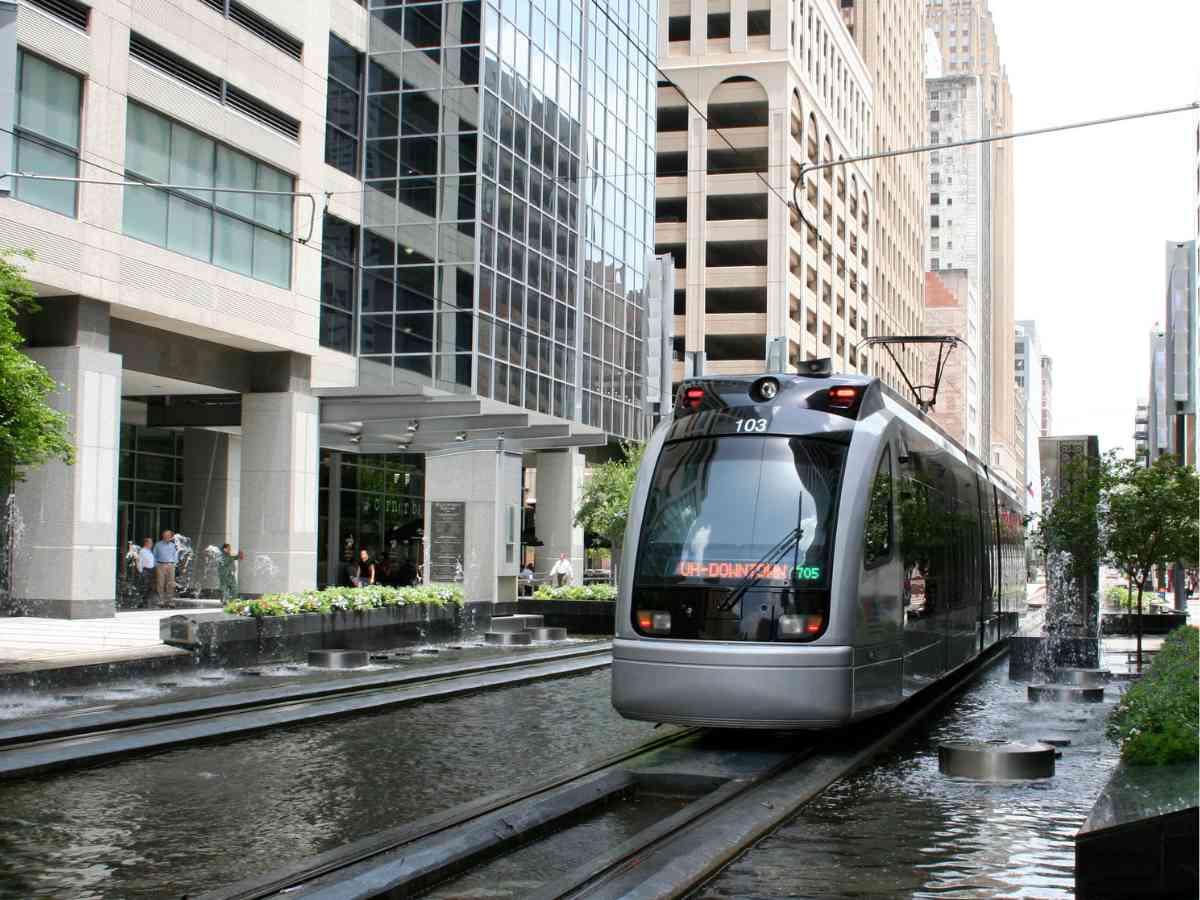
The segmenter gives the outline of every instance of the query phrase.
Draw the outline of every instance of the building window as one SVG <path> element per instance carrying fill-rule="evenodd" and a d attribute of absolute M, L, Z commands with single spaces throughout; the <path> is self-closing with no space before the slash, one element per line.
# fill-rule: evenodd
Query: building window
<path fill-rule="evenodd" d="M 15 170 L 22 173 L 77 178 L 80 137 L 82 78 L 22 50 L 18 62 L 17 112 L 15 134 Z M 13 194 L 19 200 L 72 217 L 76 215 L 77 188 L 76 183 L 17 178 Z"/>
<path fill-rule="evenodd" d="M 935 206 L 940 204 L 940 196 L 938 192 L 934 192 L 930 194 L 930 205 Z"/>
<path fill-rule="evenodd" d="M 932 271 L 936 271 L 940 269 L 940 262 L 938 258 L 935 257 L 931 259 L 930 267 Z"/>
<path fill-rule="evenodd" d="M 321 346 L 347 353 L 353 351 L 353 323 L 356 292 L 355 288 L 358 242 L 358 227 L 326 213 L 324 217 L 322 247 L 321 311 L 319 338 Z"/>
<path fill-rule="evenodd" d="M 771 14 L 769 8 L 762 10 L 752 10 L 747 13 L 747 32 L 749 37 L 758 36 L 770 36 L 770 20 Z"/>
<path fill-rule="evenodd" d="M 930 122 L 939 122 L 940 118 L 940 113 L 938 109 L 930 110 L 929 119 Z"/>
<path fill-rule="evenodd" d="M 939 216 L 933 214 L 930 218 L 930 228 L 938 228 L 940 224 Z"/>
<path fill-rule="evenodd" d="M 930 249 L 936 250 L 940 249 L 939 244 L 939 237 L 935 235 L 931 237 Z"/>
<path fill-rule="evenodd" d="M 362 54 L 331 32 L 329 42 L 325 158 L 326 163 L 352 176 L 358 176 L 359 144 L 361 133 L 361 98 Z"/>
<path fill-rule="evenodd" d="M 286 289 L 290 284 L 292 251 L 293 177 L 131 101 L 127 112 L 126 175 L 130 180 L 177 185 L 181 188 L 125 188 L 123 230 L 125 234 Z M 281 195 L 257 194 L 248 191 L 278 191 Z"/>

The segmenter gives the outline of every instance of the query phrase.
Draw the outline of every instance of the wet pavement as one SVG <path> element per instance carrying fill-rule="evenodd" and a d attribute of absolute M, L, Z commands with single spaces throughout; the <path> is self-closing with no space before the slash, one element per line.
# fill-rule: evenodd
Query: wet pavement
<path fill-rule="evenodd" d="M 373 833 L 559 772 L 650 739 L 653 725 L 622 721 L 611 708 L 609 672 L 601 671 L 309 726 L 290 727 L 232 742 L 177 749 L 100 768 L 0 785 L 0 898 L 134 898 L 190 895 L 275 869 Z"/>
<path fill-rule="evenodd" d="M 864 898 L 939 897 L 967 898 L 1016 897 L 1056 898 L 1074 896 L 1074 838 L 1117 762 L 1117 748 L 1103 737 L 1103 721 L 1118 699 L 1118 685 L 1110 685 L 1103 704 L 1028 704 L 1025 683 L 1008 681 L 1007 661 L 1001 661 L 937 715 L 936 722 L 880 760 L 835 785 L 797 816 L 746 854 L 696 894 L 694 898 Z M 1069 737 L 1053 779 L 992 784 L 950 779 L 939 773 L 937 747 L 942 741 L 1005 739 L 1031 741 L 1052 736 Z"/>

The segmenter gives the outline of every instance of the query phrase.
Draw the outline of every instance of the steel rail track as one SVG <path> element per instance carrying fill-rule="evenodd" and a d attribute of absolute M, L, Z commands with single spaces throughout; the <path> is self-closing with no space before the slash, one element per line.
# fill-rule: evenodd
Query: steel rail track
<path fill-rule="evenodd" d="M 690 806 L 641 832 L 603 857 L 581 866 L 530 895 L 530 900 L 595 900 L 618 897 L 627 900 L 672 900 L 688 896 L 794 815 L 835 782 L 852 773 L 907 734 L 979 676 L 1007 652 L 1007 642 L 998 643 L 938 685 L 933 693 L 921 692 L 876 720 L 870 720 L 826 743 L 801 752 L 728 796 L 720 797 L 689 814 Z"/>
<path fill-rule="evenodd" d="M 294 889 L 317 878 L 400 849 L 419 840 L 442 834 L 490 814 L 534 799 L 622 764 L 630 760 L 686 739 L 702 731 L 698 728 L 683 728 L 560 774 L 549 779 L 530 783 L 513 791 L 499 792 L 467 805 L 460 806 L 429 818 L 376 834 L 263 877 L 252 878 L 198 896 L 195 900 L 256 900 Z"/>
<path fill-rule="evenodd" d="M 277 727 L 360 713 L 535 680 L 584 672 L 611 665 L 611 643 L 516 658 L 508 657 L 457 666 L 436 666 L 416 672 L 379 673 L 342 679 L 336 683 L 292 685 L 141 706 L 28 721 L 0 727 L 0 779 L 12 778 L 186 744 L 225 739 Z"/>

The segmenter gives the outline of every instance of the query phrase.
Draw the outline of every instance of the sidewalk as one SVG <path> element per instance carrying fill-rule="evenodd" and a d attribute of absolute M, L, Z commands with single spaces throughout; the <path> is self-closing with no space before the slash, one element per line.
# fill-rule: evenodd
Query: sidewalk
<path fill-rule="evenodd" d="M 74 620 L 32 617 L 0 617 L 0 674 L 161 658 L 181 655 L 190 656 L 188 651 L 163 644 L 160 639 L 159 623 L 162 618 L 176 614 L 209 610 L 180 609 L 117 612 L 116 617 Z"/>

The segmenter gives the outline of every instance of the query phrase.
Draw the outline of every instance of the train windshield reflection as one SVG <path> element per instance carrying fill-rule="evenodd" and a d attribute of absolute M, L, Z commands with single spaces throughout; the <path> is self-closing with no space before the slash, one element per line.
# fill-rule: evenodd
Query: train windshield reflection
<path fill-rule="evenodd" d="M 759 583 L 823 587 L 827 582 L 838 495 L 846 450 L 842 445 L 815 439 L 768 435 L 693 439 L 666 445 L 656 468 L 643 521 L 635 579 L 641 585 L 737 583 L 752 574 Z M 800 534 L 790 551 L 764 565 L 764 559 L 783 537 L 799 528 Z"/>

